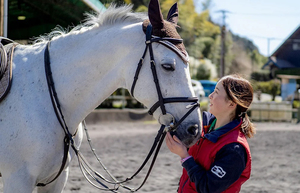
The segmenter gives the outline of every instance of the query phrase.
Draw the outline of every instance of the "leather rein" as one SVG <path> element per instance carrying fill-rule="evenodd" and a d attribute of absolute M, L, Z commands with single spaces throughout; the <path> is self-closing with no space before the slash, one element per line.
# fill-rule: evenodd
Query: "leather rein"
<path fill-rule="evenodd" d="M 118 192 L 119 186 L 132 192 L 136 192 L 144 185 L 151 172 L 163 141 L 167 131 L 175 131 L 185 118 L 193 111 L 200 106 L 197 97 L 183 97 L 163 98 L 160 88 L 156 70 L 152 47 L 152 43 L 155 42 L 159 43 L 176 52 L 183 60 L 188 61 L 183 56 L 183 55 L 171 42 L 182 42 L 182 39 L 166 38 L 155 37 L 151 35 L 152 31 L 152 27 L 150 23 L 147 27 L 146 36 L 146 47 L 142 57 L 138 64 L 131 89 L 131 94 L 133 95 L 135 86 L 138 79 L 139 73 L 142 67 L 144 59 L 148 49 L 150 54 L 150 60 L 151 68 L 158 96 L 158 101 L 152 106 L 148 112 L 151 116 L 160 106 L 163 116 L 172 116 L 169 125 L 160 123 L 162 124 L 155 138 L 152 146 L 144 161 L 133 175 L 121 181 L 117 180 L 107 169 L 92 147 L 91 141 L 84 120 L 83 123 L 84 129 L 86 133 L 87 139 L 96 158 L 102 167 L 112 180 L 108 180 L 102 175 L 93 169 L 75 145 L 73 138 L 76 134 L 71 134 L 69 130 L 62 112 L 57 94 L 55 88 L 55 86 L 52 75 L 49 51 L 50 41 L 47 44 L 44 55 L 45 69 L 46 77 L 51 100 L 56 116 L 65 134 L 64 141 L 64 156 L 62 160 L 62 164 L 56 176 L 50 181 L 46 183 L 38 183 L 37 186 L 46 186 L 57 179 L 65 168 L 68 156 L 69 148 L 71 146 L 75 153 L 78 159 L 79 166 L 84 176 L 89 183 L 95 187 L 101 190 L 114 192 Z M 176 102 L 192 102 L 192 104 L 188 105 L 189 111 L 177 122 L 175 122 L 175 117 L 166 111 L 164 103 L 174 103 Z M 142 170 L 149 160 L 154 152 L 152 160 L 147 173 L 143 181 L 139 187 L 135 189 L 122 184 L 131 180 Z M 105 182 L 114 186 L 113 188 L 109 188 L 105 183 Z M 100 181 L 100 179 L 104 181 L 104 183 Z M 93 179 L 96 183 L 92 182 Z"/>

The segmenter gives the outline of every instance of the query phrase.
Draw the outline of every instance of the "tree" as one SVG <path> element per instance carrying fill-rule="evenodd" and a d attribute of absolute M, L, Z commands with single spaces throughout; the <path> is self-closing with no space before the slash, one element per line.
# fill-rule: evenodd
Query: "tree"
<path fill-rule="evenodd" d="M 212 4 L 212 0 L 204 0 L 202 3 L 202 11 L 204 11 L 209 10 Z"/>
<path fill-rule="evenodd" d="M 201 64 L 203 65 L 199 65 L 198 70 L 197 68 L 197 73 L 195 79 L 200 80 L 209 80 L 210 78 L 210 69 L 207 68 L 205 64 Z"/>
<path fill-rule="evenodd" d="M 195 18 L 197 15 L 193 1 L 194 0 L 186 0 L 184 1 L 180 1 L 178 2 L 179 10 L 179 16 L 178 27 L 179 25 L 178 31 L 184 41 L 185 46 L 188 47 L 192 44 L 195 39 L 194 38 L 194 22 Z M 161 2 L 161 6 L 162 12 L 165 18 L 170 8 L 173 4 L 177 2 L 176 0 L 165 0 Z"/>
<path fill-rule="evenodd" d="M 197 59 L 202 59 L 206 58 L 208 59 L 219 68 L 220 66 L 220 57 L 221 47 L 220 26 L 211 21 L 210 13 L 209 10 L 212 4 L 213 0 L 197 0 L 197 2 L 202 4 L 202 13 L 196 13 L 194 0 L 160 0 L 161 9 L 165 19 L 170 8 L 174 3 L 178 2 L 179 12 L 178 31 L 181 37 L 184 41 L 185 46 L 190 56 L 192 56 Z M 262 65 L 266 62 L 267 58 L 261 55 L 256 47 L 251 40 L 234 35 L 229 30 L 226 34 L 225 51 L 225 74 L 234 73 L 242 73 L 250 77 L 250 73 L 260 69 Z M 125 3 L 129 4 L 133 4 L 133 10 L 137 12 L 146 12 L 150 0 L 103 0 L 103 3 L 108 4 L 113 2 L 117 4 L 117 5 Z"/>
<path fill-rule="evenodd" d="M 118 6 L 119 6 L 124 4 L 124 0 L 101 0 L 102 4 L 106 6 L 107 7 L 111 4 L 113 3 L 114 4 Z"/>
<path fill-rule="evenodd" d="M 275 79 L 265 82 L 252 81 L 253 88 L 255 92 L 259 91 L 263 93 L 266 93 L 272 95 L 272 101 L 274 101 L 276 96 L 279 94 L 280 94 L 281 89 L 281 85 L 279 80 L 278 79 Z"/>

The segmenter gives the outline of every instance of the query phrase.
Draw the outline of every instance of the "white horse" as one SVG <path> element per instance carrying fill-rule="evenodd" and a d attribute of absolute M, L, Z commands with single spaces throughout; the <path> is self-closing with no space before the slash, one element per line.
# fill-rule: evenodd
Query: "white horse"
<path fill-rule="evenodd" d="M 82 120 L 113 92 L 118 88 L 131 89 L 138 62 L 143 54 L 145 46 L 145 34 L 142 27 L 145 17 L 130 12 L 131 7 L 125 6 L 117 8 L 112 7 L 97 16 L 90 16 L 86 23 L 67 33 L 61 33 L 52 38 L 49 50 L 50 59 L 54 82 L 65 120 L 72 135 L 76 131 Z M 44 54 L 47 42 L 43 41 L 30 45 L 18 45 L 15 50 L 13 58 L 13 82 L 10 92 L 0 104 L 0 171 L 2 175 L 4 187 L 4 193 L 31 193 L 38 183 L 46 183 L 52 180 L 57 174 L 61 166 L 64 153 L 64 133 L 54 112 L 47 85 L 44 64 Z M 163 45 L 171 43 L 166 40 L 152 43 L 156 70 L 161 92 L 163 97 L 194 97 L 189 74 L 188 65 L 182 58 L 187 55 L 182 44 L 175 41 L 178 50 L 174 51 Z M 150 68 L 149 52 L 147 51 L 144 63 L 134 89 L 135 98 L 149 108 L 158 101 L 157 91 Z M 153 26 L 153 35 L 161 36 L 160 31 L 172 38 L 178 38 L 175 27 L 178 15 L 176 11 L 170 10 L 168 21 L 163 20 L 157 0 L 151 0 L 148 13 L 149 19 Z M 189 146 L 198 140 L 201 129 L 200 109 L 190 114 L 178 127 L 174 133 Z M 74 153 L 70 148 L 67 163 L 64 170 L 55 181 L 43 187 L 38 187 L 38 193 L 61 193 L 68 178 L 68 165 Z M 191 102 L 165 103 L 166 111 L 174 117 L 176 122 L 187 113 L 186 107 Z M 82 139 L 82 130 L 80 125 L 74 141 L 79 147 Z M 159 107 L 152 116 L 157 119 L 161 118 L 162 111 Z M 165 31 L 171 30 L 171 35 L 163 30 L 167 27 L 172 27 Z"/>

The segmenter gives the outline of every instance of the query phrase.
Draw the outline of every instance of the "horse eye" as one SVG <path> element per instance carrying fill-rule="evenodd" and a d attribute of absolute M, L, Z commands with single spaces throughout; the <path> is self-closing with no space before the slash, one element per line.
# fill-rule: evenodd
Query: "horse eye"
<path fill-rule="evenodd" d="M 161 64 L 162 68 L 168 71 L 174 71 L 175 69 L 175 65 L 174 64 L 164 63 L 165 64 Z"/>

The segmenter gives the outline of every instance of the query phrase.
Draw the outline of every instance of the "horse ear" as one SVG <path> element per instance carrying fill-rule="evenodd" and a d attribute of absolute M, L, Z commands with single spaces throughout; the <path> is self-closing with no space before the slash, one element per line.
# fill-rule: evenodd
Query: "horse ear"
<path fill-rule="evenodd" d="M 176 2 L 170 9 L 167 17 L 167 21 L 168 21 L 177 25 L 178 21 L 178 17 L 179 15 L 178 10 L 178 6 Z"/>
<path fill-rule="evenodd" d="M 158 0 L 150 0 L 149 6 L 148 9 L 148 13 L 149 19 L 154 29 L 162 29 L 163 27 L 164 19 L 163 21 L 163 16 L 161 12 L 160 7 Z"/>

